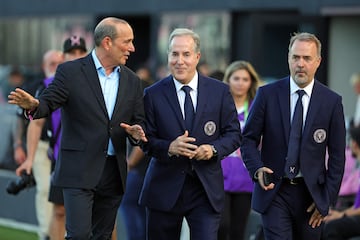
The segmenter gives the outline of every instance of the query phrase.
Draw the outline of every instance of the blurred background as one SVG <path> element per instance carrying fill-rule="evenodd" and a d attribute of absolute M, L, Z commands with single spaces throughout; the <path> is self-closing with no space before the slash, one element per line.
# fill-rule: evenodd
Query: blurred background
<path fill-rule="evenodd" d="M 282 0 L 184 0 L 180 1 L 158 0 L 138 0 L 126 1 L 104 0 L 100 1 L 90 0 L 64 0 L 60 1 L 42 0 L 13 0 L 2 2 L 0 10 L 0 86 L 6 86 L 0 94 L 0 137 L 0 225 L 8 225 L 21 226 L 32 231 L 36 226 L 35 210 L 31 207 L 34 203 L 33 195 L 34 188 L 25 191 L 16 196 L 9 196 L 5 190 L 8 180 L 16 180 L 12 149 L 12 129 L 17 128 L 14 119 L 17 110 L 6 104 L 7 90 L 12 90 L 9 86 L 9 74 L 15 68 L 21 71 L 24 77 L 23 81 L 29 85 L 35 85 L 44 78 L 41 68 L 42 56 L 49 49 L 62 49 L 63 40 L 72 35 L 78 35 L 85 38 L 89 51 L 93 45 L 92 33 L 97 23 L 106 16 L 115 16 L 127 20 L 134 29 L 136 52 L 131 55 L 127 65 L 134 70 L 145 64 L 150 70 L 155 82 L 167 74 L 166 64 L 166 50 L 169 33 L 176 27 L 187 27 L 195 30 L 201 36 L 202 50 L 201 64 L 205 66 L 209 74 L 217 70 L 224 71 L 228 64 L 235 60 L 245 60 L 251 62 L 264 81 L 269 82 L 288 75 L 287 49 L 291 33 L 302 31 L 311 32 L 318 36 L 323 45 L 321 66 L 317 73 L 317 79 L 343 96 L 344 109 L 347 120 L 353 118 L 357 97 L 349 78 L 355 73 L 360 72 L 360 0 L 304 0 L 300 1 Z"/>

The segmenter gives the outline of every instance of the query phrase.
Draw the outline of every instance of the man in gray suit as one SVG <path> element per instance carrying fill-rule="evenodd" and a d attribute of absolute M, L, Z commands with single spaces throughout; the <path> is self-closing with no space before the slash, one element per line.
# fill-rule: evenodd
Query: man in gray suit
<path fill-rule="evenodd" d="M 111 17 L 103 19 L 96 27 L 94 34 L 95 48 L 90 54 L 83 58 L 65 63 L 58 67 L 53 83 L 49 85 L 37 100 L 23 90 L 17 89 L 9 94 L 9 103 L 18 105 L 27 110 L 30 118 L 42 118 L 47 116 L 56 109 L 61 107 L 62 136 L 60 152 L 53 179 L 54 184 L 63 188 L 66 217 L 66 239 L 110 239 L 119 205 L 125 189 L 125 183 L 127 170 L 125 154 L 127 136 L 135 144 L 141 141 L 147 141 L 141 125 L 144 119 L 144 115 L 141 84 L 139 78 L 128 68 L 124 66 L 130 54 L 135 51 L 133 43 L 133 31 L 130 25 L 124 20 Z"/>

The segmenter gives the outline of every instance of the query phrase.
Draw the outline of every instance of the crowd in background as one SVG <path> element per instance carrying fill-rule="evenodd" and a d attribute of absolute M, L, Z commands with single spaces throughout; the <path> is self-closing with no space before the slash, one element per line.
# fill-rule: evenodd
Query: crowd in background
<path fill-rule="evenodd" d="M 26 160 L 26 131 L 18 131 L 22 128 L 26 129 L 30 121 L 23 117 L 22 109 L 16 106 L 7 104 L 7 95 L 17 87 L 24 88 L 33 95 L 43 78 L 44 73 L 28 73 L 25 68 L 16 66 L 0 67 L 0 112 L 1 116 L 0 141 L 0 168 L 13 171 Z M 230 240 L 244 238 L 247 221 L 250 211 L 250 203 L 252 188 L 252 182 L 242 162 L 239 149 L 224 160 L 222 165 L 225 177 L 226 207 L 222 217 L 218 239 Z M 228 84 L 237 108 L 239 120 L 243 128 L 258 86 L 266 83 L 261 81 L 260 76 L 251 64 L 245 61 L 236 61 L 229 64 L 226 69 L 212 69 L 203 61 L 198 67 L 199 73 L 205 76 L 209 76 Z M 138 219 L 143 219 L 134 226 L 131 222 L 124 221 L 129 234 L 139 234 L 132 239 L 145 239 L 144 235 L 145 209 L 139 207 L 135 201 L 138 197 L 147 167 L 147 161 L 146 157 L 139 147 L 128 147 L 128 189 L 136 189 L 131 196 L 127 195 L 123 200 L 123 205 L 120 209 L 120 215 L 124 215 L 127 220 L 132 221 L 130 213 L 125 210 L 138 208 Z M 337 210 L 341 211 L 353 205 L 359 186 L 359 170 L 349 141 L 346 154 L 346 169 L 338 203 Z M 158 70 L 152 71 L 144 64 L 135 69 L 138 75 L 143 82 L 144 89 L 170 73 L 161 66 Z M 356 92 L 358 82 L 354 76 L 351 81 Z M 239 179 L 233 171 L 237 169 L 245 179 Z M 238 161 L 237 166 L 229 164 L 233 160 Z M 245 87 L 241 86 L 240 81 L 244 82 Z M 233 188 L 234 184 L 241 186 Z M 240 205 L 244 209 L 237 209 Z M 358 123 L 350 125 L 355 127 Z M 241 225 L 236 229 L 237 224 Z M 232 181 L 230 177 L 235 177 Z M 358 115 L 356 110 L 355 117 Z"/>

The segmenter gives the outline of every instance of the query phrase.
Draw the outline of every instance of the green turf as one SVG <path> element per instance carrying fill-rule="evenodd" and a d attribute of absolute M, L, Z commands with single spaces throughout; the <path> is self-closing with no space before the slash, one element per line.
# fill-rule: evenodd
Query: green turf
<path fill-rule="evenodd" d="M 36 240 L 38 239 L 37 234 L 33 232 L 29 232 L 11 228 L 0 226 L 0 239 L 3 240 Z"/>

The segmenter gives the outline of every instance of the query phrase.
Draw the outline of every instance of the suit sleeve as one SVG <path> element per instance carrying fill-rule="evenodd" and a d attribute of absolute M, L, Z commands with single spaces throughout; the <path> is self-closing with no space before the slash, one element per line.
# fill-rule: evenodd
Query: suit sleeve
<path fill-rule="evenodd" d="M 326 183 L 328 194 L 329 194 L 330 204 L 334 206 L 336 202 L 342 179 L 344 170 L 345 162 L 345 156 L 346 134 L 344 116 L 343 110 L 343 106 L 341 102 L 341 97 L 339 97 L 335 105 L 332 117 L 329 134 L 328 151 L 329 156 L 328 161 L 328 170 L 326 178 Z"/>
<path fill-rule="evenodd" d="M 240 149 L 242 154 L 243 160 L 249 172 L 251 177 L 253 178 L 256 171 L 263 166 L 260 155 L 259 146 L 263 130 L 266 104 L 265 97 L 261 87 L 258 90 L 251 109 L 243 131 L 243 138 Z"/>

